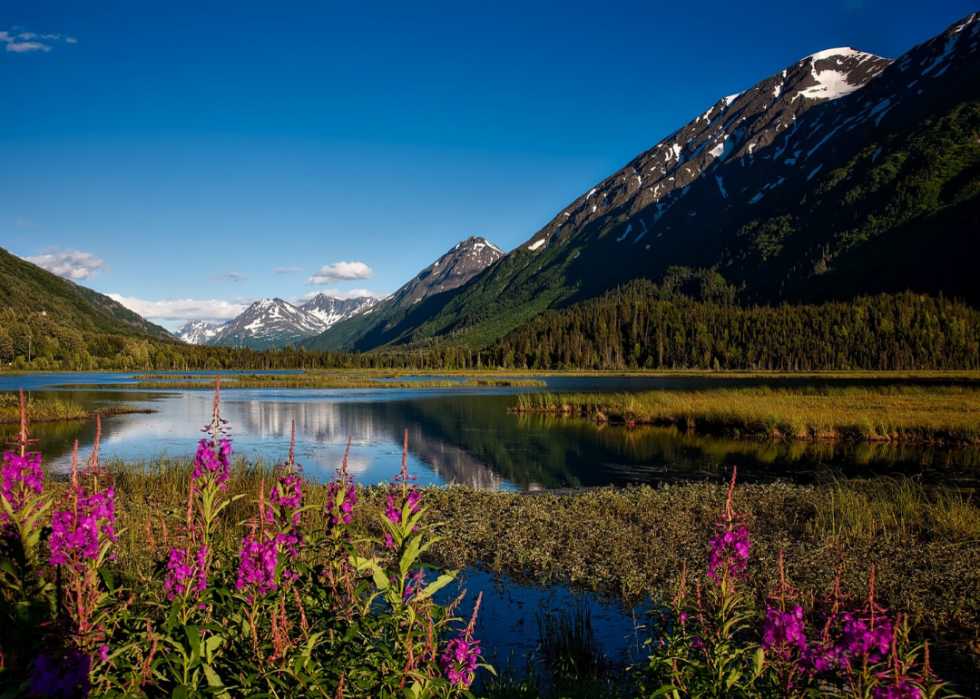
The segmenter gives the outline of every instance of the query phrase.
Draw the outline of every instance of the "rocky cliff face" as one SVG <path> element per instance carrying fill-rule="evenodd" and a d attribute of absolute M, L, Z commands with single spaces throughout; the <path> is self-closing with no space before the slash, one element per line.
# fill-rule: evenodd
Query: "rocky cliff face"
<path fill-rule="evenodd" d="M 224 324 L 215 323 L 202 320 L 192 321 L 187 323 L 174 333 L 177 338 L 189 344 L 199 345 L 206 344 L 220 332 Z"/>

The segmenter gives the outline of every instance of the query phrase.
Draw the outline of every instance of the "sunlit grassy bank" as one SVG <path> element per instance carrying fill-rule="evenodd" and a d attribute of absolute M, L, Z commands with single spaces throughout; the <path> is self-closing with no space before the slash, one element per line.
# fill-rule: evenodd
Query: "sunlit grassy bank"
<path fill-rule="evenodd" d="M 564 394 L 542 393 L 520 395 L 513 410 L 524 413 L 547 413 L 582 416 L 597 420 L 639 424 L 675 424 L 699 431 L 800 440 L 895 441 L 977 444 L 980 440 L 980 388 L 959 386 L 870 386 L 832 387 L 819 385 L 788 388 L 752 387 L 697 391 L 654 391 L 635 394 Z"/>
<path fill-rule="evenodd" d="M 153 412 L 148 409 L 137 409 L 126 406 L 105 407 L 94 410 L 87 409 L 76 403 L 67 400 L 57 399 L 38 399 L 30 397 L 25 400 L 29 422 L 48 422 L 66 420 L 79 420 L 93 418 L 97 415 L 112 415 Z M 20 422 L 20 407 L 18 395 L 11 393 L 0 393 L 0 424 L 11 424 Z"/>
<path fill-rule="evenodd" d="M 434 379 L 402 380 L 380 376 L 367 377 L 355 374 L 313 373 L 291 374 L 261 374 L 233 375 L 222 377 L 222 389 L 247 388 L 332 389 L 379 388 L 384 389 L 411 388 L 460 388 L 488 386 L 509 387 L 534 387 L 547 385 L 542 381 L 527 379 L 499 378 L 469 378 L 461 380 Z M 168 375 L 139 376 L 133 387 L 139 389 L 194 389 L 213 390 L 214 378 L 210 376 Z M 84 388 L 103 388 L 103 386 L 93 385 Z"/>
<path fill-rule="evenodd" d="M 969 494 L 943 488 L 926 490 L 910 480 L 877 480 L 873 482 L 830 482 L 814 486 L 776 485 L 741 485 L 737 496 L 754 542 L 747 580 L 753 596 L 762 604 L 777 582 L 777 554 L 783 550 L 789 579 L 807 603 L 826 596 L 841 557 L 845 562 L 842 586 L 858 600 L 865 591 L 871 562 L 877 563 L 878 600 L 887 607 L 904 610 L 918 631 L 931 637 L 958 665 L 980 671 L 980 663 L 970 647 L 980 636 L 980 510 Z M 566 584 L 611 593 L 634 603 L 649 594 L 669 594 L 685 561 L 692 572 L 707 569 L 708 539 L 724 498 L 725 487 L 701 483 L 667 487 L 593 491 L 570 495 L 474 491 L 457 487 L 424 489 L 428 520 L 446 522 L 429 556 L 432 563 L 453 567 L 479 565 L 525 581 Z M 130 585 L 148 577 L 184 515 L 191 470 L 188 462 L 116 463 L 109 464 L 115 478 L 120 526 L 124 528 L 115 565 Z M 223 512 L 222 525 L 232 527 L 249 517 L 261 478 L 270 476 L 267 466 L 237 462 L 227 495 L 245 495 Z M 360 488 L 355 526 L 372 533 L 385 505 L 384 489 Z M 306 498 L 314 513 L 321 510 L 327 498 L 327 486 L 311 484 Z"/>

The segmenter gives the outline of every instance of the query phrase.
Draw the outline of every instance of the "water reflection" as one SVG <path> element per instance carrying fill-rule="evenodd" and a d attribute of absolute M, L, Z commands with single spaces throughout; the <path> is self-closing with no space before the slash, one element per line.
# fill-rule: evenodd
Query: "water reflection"
<path fill-rule="evenodd" d="M 925 481 L 974 486 L 980 462 L 980 449 L 871 445 L 792 444 L 698 436 L 670 428 L 598 426 L 580 419 L 507 414 L 519 389 L 457 389 L 319 390 L 239 389 L 222 394 L 222 414 L 230 420 L 236 453 L 251 458 L 282 459 L 288 450 L 291 422 L 297 423 L 297 455 L 310 477 L 328 478 L 341 462 L 349 435 L 353 439 L 350 468 L 362 483 L 376 483 L 392 478 L 400 468 L 403 433 L 409 431 L 409 468 L 422 484 L 459 483 L 473 488 L 524 489 L 598 486 L 725 478 L 736 463 L 745 481 L 768 481 L 783 477 L 805 482 L 833 473 L 855 478 L 903 474 L 920 475 Z M 211 394 L 203 391 L 89 391 L 72 389 L 57 395 L 89 406 L 124 403 L 157 410 L 156 414 L 119 415 L 104 420 L 104 456 L 145 460 L 164 453 L 172 456 L 191 455 L 211 412 Z M 92 421 L 37 424 L 33 428 L 51 470 L 68 470 L 72 442 L 77 439 L 83 452 L 91 447 L 96 427 Z M 16 427 L 2 426 L 0 438 L 11 440 Z M 591 379 L 591 390 L 606 390 L 604 379 Z"/>

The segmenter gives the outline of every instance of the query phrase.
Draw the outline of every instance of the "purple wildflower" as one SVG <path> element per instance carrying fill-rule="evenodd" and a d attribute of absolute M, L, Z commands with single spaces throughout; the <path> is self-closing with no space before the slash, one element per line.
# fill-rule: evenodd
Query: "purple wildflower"
<path fill-rule="evenodd" d="M 898 677 L 890 685 L 873 688 L 871 694 L 872 699 L 922 699 L 923 695 L 922 690 L 914 685 L 905 677 Z"/>
<path fill-rule="evenodd" d="M 278 560 L 278 543 L 276 539 L 271 539 L 264 542 L 257 541 L 250 537 L 243 540 L 242 544 L 236 588 L 240 590 L 250 587 L 262 595 L 277 588 L 276 571 Z M 249 594 L 250 601 L 253 596 Z"/>
<path fill-rule="evenodd" d="M 794 647 L 801 652 L 805 651 L 807 647 L 807 641 L 805 633 L 803 610 L 801 606 L 793 606 L 790 611 L 782 611 L 767 605 L 765 619 L 763 625 L 763 637 L 761 645 L 764 650 L 773 650 L 780 658 L 787 659 Z"/>
<path fill-rule="evenodd" d="M 69 651 L 60 662 L 43 653 L 36 657 L 30 682 L 30 692 L 32 696 L 40 696 L 85 697 L 89 695 L 91 688 L 89 676 L 92 662 L 90 656 L 78 651 Z"/>
<path fill-rule="evenodd" d="M 189 549 L 170 548 L 170 557 L 167 564 L 167 573 L 164 584 L 168 600 L 172 600 L 192 590 L 197 593 L 203 592 L 207 585 L 207 547 L 201 547 L 192 556 Z"/>
<path fill-rule="evenodd" d="M 474 678 L 481 652 L 479 646 L 479 641 L 464 636 L 451 639 L 448 643 L 446 649 L 440 659 L 440 666 L 444 674 L 453 686 L 469 687 Z"/>
<path fill-rule="evenodd" d="M 835 648 L 836 656 L 844 655 L 853 660 L 861 660 L 866 659 L 872 664 L 878 662 L 888 655 L 891 646 L 893 631 L 891 620 L 886 615 L 875 615 L 866 617 L 845 613 L 843 617 L 843 627 L 841 636 Z"/>
<path fill-rule="evenodd" d="M 195 482 L 195 488 L 197 488 L 196 481 L 203 479 L 210 484 L 217 484 L 223 491 L 227 487 L 226 483 L 230 476 L 229 457 L 232 450 L 230 441 L 226 439 L 219 439 L 216 450 L 214 444 L 206 439 L 201 439 L 195 457 L 192 478 Z"/>
<path fill-rule="evenodd" d="M 22 456 L 8 450 L 3 456 L 3 463 L 0 469 L 0 498 L 7 502 L 14 515 L 18 515 L 24 507 L 30 495 L 40 495 L 43 491 L 43 472 L 41 466 L 41 454 L 37 452 L 28 453 Z M 8 521 L 10 517 L 5 508 L 0 508 L 0 522 L 4 523 L 1 531 L 4 536 L 14 536 L 14 531 Z"/>
<path fill-rule="evenodd" d="M 93 493 L 86 495 L 83 487 L 77 487 L 77 495 L 70 509 L 55 511 L 52 517 L 52 534 L 50 540 L 51 557 L 50 562 L 51 566 L 73 563 L 80 572 L 85 570 L 81 560 L 97 561 L 100 549 L 100 535 L 113 542 L 117 541 L 114 530 L 115 518 L 114 486 L 110 486 L 104 493 Z"/>
<path fill-rule="evenodd" d="M 709 555 L 709 568 L 708 577 L 719 582 L 727 573 L 730 577 L 743 576 L 747 565 L 750 545 L 747 527 L 740 527 L 736 529 L 720 531 L 712 538 L 710 543 L 711 551 Z"/>
<path fill-rule="evenodd" d="M 342 480 L 334 479 L 329 482 L 328 488 L 326 509 L 328 513 L 328 522 L 332 527 L 341 524 L 351 524 L 353 509 L 357 502 L 355 486 L 353 482 L 346 482 Z"/>

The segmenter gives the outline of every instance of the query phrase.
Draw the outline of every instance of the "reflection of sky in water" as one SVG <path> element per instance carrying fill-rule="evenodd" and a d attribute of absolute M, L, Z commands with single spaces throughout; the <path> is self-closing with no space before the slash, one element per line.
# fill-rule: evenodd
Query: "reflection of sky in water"
<path fill-rule="evenodd" d="M 949 449 L 899 445 L 788 444 L 688 434 L 669 428 L 601 427 L 584 420 L 507 414 L 516 394 L 535 389 L 496 387 L 418 389 L 228 389 L 222 392 L 222 416 L 229 420 L 235 455 L 272 462 L 283 459 L 288 451 L 291 422 L 296 422 L 298 460 L 311 478 L 328 479 L 341 463 L 348 437 L 352 439 L 349 469 L 364 484 L 387 481 L 400 471 L 403 431 L 409 430 L 409 470 L 421 484 L 459 483 L 473 488 L 518 489 L 616 485 L 727 478 L 736 464 L 743 481 L 768 481 L 785 478 L 806 482 L 835 473 L 854 478 L 904 474 L 921 476 L 926 482 L 949 482 L 969 487 L 976 484 L 980 449 Z M 155 410 L 154 414 L 115 415 L 104 420 L 103 457 L 133 460 L 192 455 L 211 416 L 213 394 L 208 390 L 134 391 L 125 387 L 126 375 L 0 375 L 0 391 L 28 387 L 39 397 L 62 397 L 88 406 L 122 404 Z M 93 421 L 33 424 L 32 429 L 52 470 L 68 470 L 72 440 L 78 439 L 83 455 L 91 448 L 95 429 Z M 647 377 L 642 379 L 561 377 L 548 379 L 547 390 L 609 390 L 718 386 L 720 380 L 677 377 Z M 95 383 L 119 386 L 113 390 L 95 391 L 76 387 Z M 15 427 L 0 425 L 0 438 L 11 439 Z"/>

